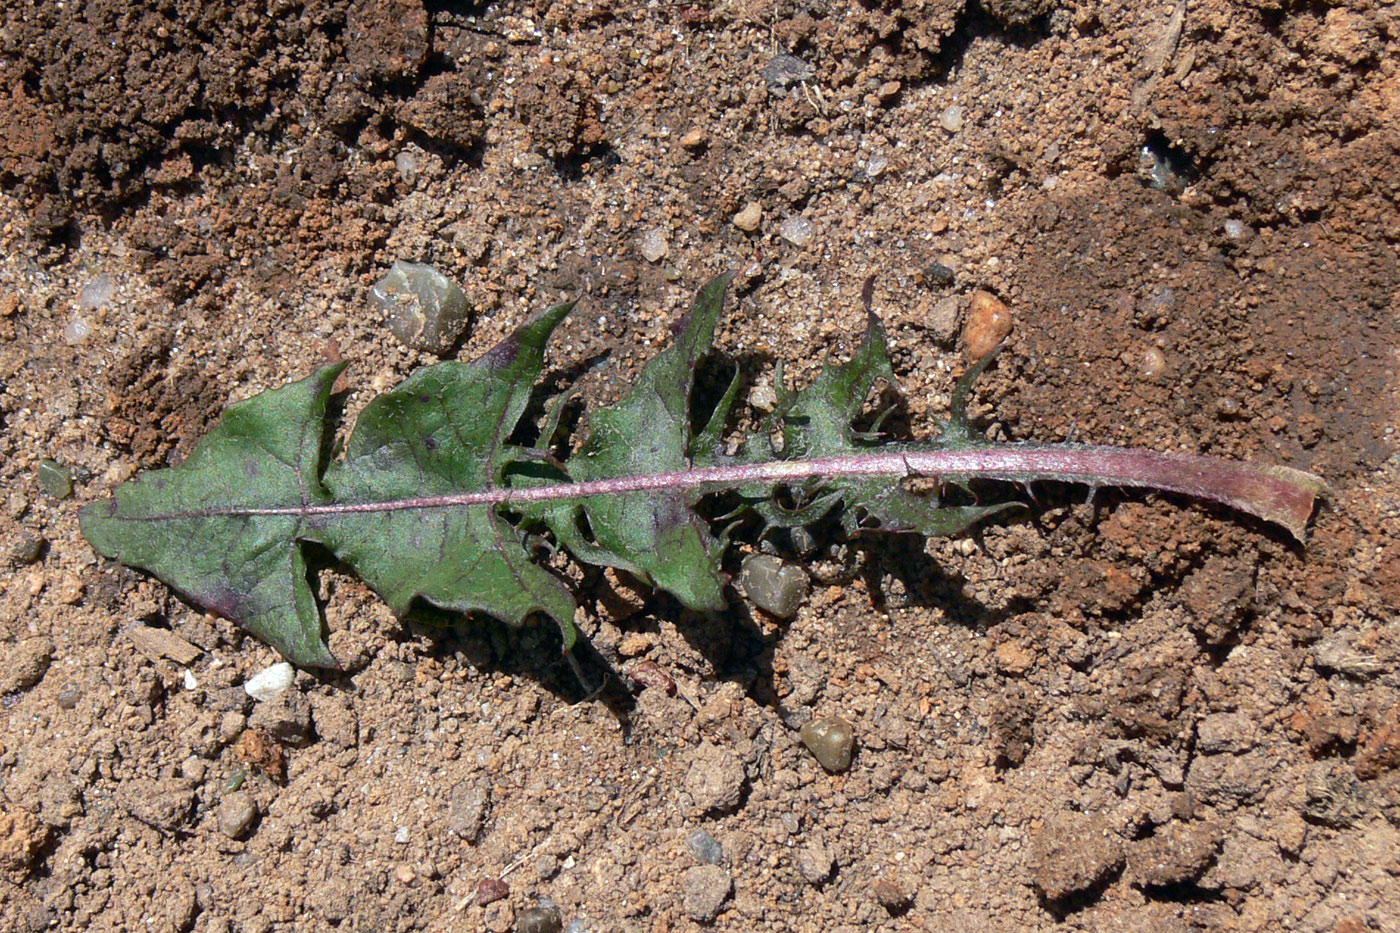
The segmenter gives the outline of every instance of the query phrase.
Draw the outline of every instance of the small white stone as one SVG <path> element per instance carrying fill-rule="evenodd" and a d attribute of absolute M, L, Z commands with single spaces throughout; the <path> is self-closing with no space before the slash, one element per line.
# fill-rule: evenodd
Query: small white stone
<path fill-rule="evenodd" d="M 183 673 L 183 685 L 186 690 L 193 690 L 198 688 L 199 682 L 191 670 L 187 668 Z"/>
<path fill-rule="evenodd" d="M 659 228 L 654 228 L 644 233 L 640 239 L 640 253 L 646 261 L 653 263 L 659 262 L 669 254 L 669 244 L 664 231 Z"/>
<path fill-rule="evenodd" d="M 407 844 L 410 840 L 410 831 L 408 826 L 402 826 L 397 829 L 394 838 L 395 843 L 400 844 Z"/>
<path fill-rule="evenodd" d="M 761 205 L 756 202 L 750 202 L 737 214 L 732 219 L 733 224 L 738 228 L 746 232 L 755 232 L 761 224 L 763 214 Z"/>
<path fill-rule="evenodd" d="M 68 322 L 63 329 L 62 334 L 65 343 L 71 346 L 76 346 L 84 343 L 91 337 L 93 330 L 92 322 L 80 314 L 75 314 Z"/>
<path fill-rule="evenodd" d="M 944 129 L 951 133 L 955 133 L 961 130 L 964 124 L 963 109 L 957 105 L 952 105 L 944 109 L 940 117 L 940 123 Z"/>
<path fill-rule="evenodd" d="M 1252 232 L 1248 226 L 1239 220 L 1231 218 L 1225 221 L 1224 226 L 1225 233 L 1229 238 L 1237 240 L 1244 239 Z"/>
<path fill-rule="evenodd" d="M 108 304 L 114 296 L 116 289 L 112 276 L 102 273 L 83 286 L 80 291 L 77 304 L 81 310 L 87 310 L 99 308 Z"/>
<path fill-rule="evenodd" d="M 269 667 L 250 678 L 244 685 L 245 692 L 258 701 L 265 701 L 283 692 L 291 686 L 295 677 L 295 671 L 290 663 L 280 662 Z"/>
<path fill-rule="evenodd" d="M 422 164 L 417 153 L 407 150 L 402 150 L 395 157 L 395 167 L 400 177 L 406 184 L 411 185 L 416 181 Z"/>
<path fill-rule="evenodd" d="M 781 237 L 792 245 L 800 247 L 808 243 L 812 238 L 814 230 L 814 224 L 809 220 L 796 214 L 786 218 L 782 223 L 779 230 Z"/>
<path fill-rule="evenodd" d="M 867 161 L 866 170 L 867 177 L 873 179 L 878 177 L 887 169 L 889 162 L 887 156 L 882 153 L 876 153 L 871 155 Z"/>

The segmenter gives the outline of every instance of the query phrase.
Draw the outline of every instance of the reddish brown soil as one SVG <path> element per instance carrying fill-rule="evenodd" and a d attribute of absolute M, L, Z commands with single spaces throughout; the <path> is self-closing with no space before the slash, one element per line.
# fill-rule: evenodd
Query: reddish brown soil
<path fill-rule="evenodd" d="M 585 4 L 18 0 L 0 16 L 0 473 L 6 490 L 0 525 L 0 928 L 19 930 L 512 930 L 544 898 L 575 931 L 949 929 L 1400 930 L 1400 460 L 1396 457 L 1400 213 L 1400 12 L 1384 2 L 1031 2 Z M 556 344 L 556 383 L 578 380 L 588 401 L 613 399 L 702 281 L 727 268 L 740 273 L 719 349 L 761 387 L 780 358 L 798 382 L 853 348 L 862 329 L 861 283 L 873 274 L 915 434 L 941 414 L 962 361 L 955 327 L 974 288 L 1007 301 L 1016 327 L 974 408 L 995 438 L 1082 440 L 1204 452 L 1310 469 L 1331 484 L 1306 548 L 1266 526 L 1180 500 L 1047 489 L 1027 517 L 956 540 L 882 542 L 812 558 L 815 592 L 789 625 L 746 611 L 700 619 L 657 597 L 620 622 L 591 585 L 584 627 L 600 656 L 650 671 L 631 711 L 580 696 L 550 631 L 472 624 L 444 634 L 395 620 L 364 586 L 331 572 L 322 578 L 333 645 L 350 670 L 327 678 L 303 672 L 280 702 L 253 706 L 240 684 L 277 659 L 270 650 L 95 554 L 77 532 L 76 510 L 133 473 L 183 456 L 228 402 L 299 376 L 337 354 L 353 361 L 349 413 L 430 358 L 399 346 L 364 300 L 393 259 L 431 262 L 461 282 L 479 313 L 459 353 L 470 357 L 561 294 L 584 298 Z M 859 749 L 848 773 L 828 775 L 796 739 L 801 722 L 835 712 L 855 723 Z M 75 469 L 76 497 L 50 499 L 35 480 L 42 456 Z M 174 660 L 130 632 L 139 623 L 175 633 L 195 654 Z M 79 291 L 102 275 L 116 286 L 103 308 L 81 308 Z M 670 251 L 648 263 L 639 241 L 655 230 Z M 751 202 L 763 211 L 752 233 L 731 222 Z M 792 217 L 812 224 L 807 243 L 783 238 Z"/>

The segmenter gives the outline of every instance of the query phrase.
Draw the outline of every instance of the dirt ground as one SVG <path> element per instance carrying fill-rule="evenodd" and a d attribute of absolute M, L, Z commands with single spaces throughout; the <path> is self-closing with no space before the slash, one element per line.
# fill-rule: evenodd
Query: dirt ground
<path fill-rule="evenodd" d="M 1400 461 L 1396 443 L 1400 313 L 1400 8 L 1377 0 L 1079 0 L 524 4 L 399 0 L 14 0 L 0 15 L 0 582 L 0 928 L 7 930 L 776 930 L 1400 930 Z M 255 704 L 241 685 L 279 659 L 270 649 L 95 553 L 78 532 L 77 509 L 136 472 L 180 459 L 230 402 L 301 376 L 331 357 L 352 360 L 348 415 L 432 357 L 398 344 L 366 297 L 394 259 L 432 263 L 462 284 L 477 314 L 455 355 L 470 357 L 561 296 L 583 300 L 556 340 L 550 379 L 596 404 L 615 398 L 704 280 L 725 269 L 739 273 L 717 345 L 763 398 L 779 358 L 797 383 L 856 346 L 863 328 L 862 283 L 873 274 L 914 434 L 930 430 L 964 365 L 958 332 L 972 289 L 989 289 L 1012 307 L 1014 335 L 980 389 L 973 414 L 997 438 L 1103 442 L 1215 454 L 1312 469 L 1331 485 L 1305 548 L 1271 527 L 1181 499 L 1050 489 L 1021 517 L 951 540 L 818 541 L 811 596 L 789 623 L 744 607 L 707 619 L 654 596 L 628 617 L 593 579 L 582 588 L 594 663 L 631 671 L 603 698 L 584 698 L 548 625 L 514 631 L 476 619 L 442 631 L 395 619 L 363 584 L 329 570 L 320 579 L 340 675 L 303 671 L 281 697 Z M 804 721 L 835 713 L 854 723 L 858 749 L 849 771 L 828 774 L 797 739 Z M 72 469 L 75 495 L 58 499 L 39 483 L 41 457 Z"/>

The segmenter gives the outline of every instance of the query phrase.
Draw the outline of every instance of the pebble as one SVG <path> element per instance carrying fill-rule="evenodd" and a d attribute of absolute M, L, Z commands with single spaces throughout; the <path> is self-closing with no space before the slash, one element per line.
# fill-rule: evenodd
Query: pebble
<path fill-rule="evenodd" d="M 722 845 L 710 834 L 701 828 L 690 833 L 686 838 L 685 843 L 688 850 L 696 860 L 703 864 L 714 865 L 724 864 L 725 855 Z"/>
<path fill-rule="evenodd" d="M 803 60 L 790 54 L 779 54 L 767 63 L 759 73 L 770 87 L 783 88 L 811 79 L 815 73 L 813 67 Z"/>
<path fill-rule="evenodd" d="M 417 179 L 421 166 L 418 154 L 408 150 L 402 150 L 395 157 L 395 167 L 402 181 L 411 186 Z"/>
<path fill-rule="evenodd" d="M 756 607 L 781 619 L 792 619 L 810 592 L 810 578 L 802 568 L 785 562 L 773 555 L 748 555 L 743 561 L 739 581 L 747 597 Z"/>
<path fill-rule="evenodd" d="M 259 815 L 256 803 L 248 793 L 236 792 L 226 796 L 220 805 L 218 813 L 218 823 L 220 832 L 232 839 L 241 839 L 251 830 Z"/>
<path fill-rule="evenodd" d="M 923 275 L 929 283 L 936 286 L 945 287 L 952 285 L 956 274 L 956 270 L 942 262 L 933 262 L 924 268 Z"/>
<path fill-rule="evenodd" d="M 644 233 L 640 239 L 640 252 L 645 260 L 652 263 L 658 262 L 666 257 L 669 253 L 669 243 L 663 230 L 656 228 Z"/>
<path fill-rule="evenodd" d="M 509 885 L 504 881 L 498 878 L 484 878 L 478 884 L 474 899 L 477 906 L 484 907 L 490 904 L 504 899 L 509 896 L 510 890 Z"/>
<path fill-rule="evenodd" d="M 690 918 L 701 923 L 711 923 L 719 914 L 732 889 L 732 878 L 726 870 L 718 866 L 704 865 L 688 869 L 683 875 L 682 884 L 683 888 L 682 901 L 683 909 Z"/>
<path fill-rule="evenodd" d="M 963 109 L 957 105 L 950 105 L 941 112 L 939 119 L 940 124 L 947 132 L 956 133 L 963 129 L 964 121 Z"/>
<path fill-rule="evenodd" d="M 676 682 L 654 661 L 645 659 L 628 666 L 626 674 L 637 684 L 644 689 L 654 687 L 660 690 L 668 696 L 675 696 L 677 691 Z"/>
<path fill-rule="evenodd" d="M 255 700 L 262 702 L 271 699 L 290 687 L 295 679 L 295 671 L 290 663 L 280 662 L 267 668 L 250 678 L 244 685 L 245 692 Z"/>
<path fill-rule="evenodd" d="M 70 710 L 75 709 L 83 697 L 83 691 L 80 685 L 73 683 L 68 683 L 61 688 L 56 699 L 57 704 L 61 709 Z"/>
<path fill-rule="evenodd" d="M 776 392 L 771 383 L 765 379 L 754 386 L 749 397 L 749 403 L 756 410 L 762 412 L 771 412 L 777 407 L 779 399 Z"/>
<path fill-rule="evenodd" d="M 1224 231 L 1227 237 L 1236 240 L 1242 240 L 1247 238 L 1254 232 L 1251 228 L 1240 220 L 1231 218 L 1225 221 L 1224 226 Z"/>
<path fill-rule="evenodd" d="M 960 306 L 958 298 L 949 296 L 936 301 L 926 318 L 926 327 L 939 342 L 946 342 L 950 340 L 957 334 L 960 316 Z"/>
<path fill-rule="evenodd" d="M 447 824 L 449 832 L 469 843 L 475 843 L 480 836 L 491 798 L 491 783 L 483 777 L 461 781 L 453 787 L 450 797 Z"/>
<path fill-rule="evenodd" d="M 100 274 L 80 288 L 77 305 L 80 310 L 92 310 L 106 306 L 115 295 L 116 289 L 115 283 L 111 276 L 106 274 Z"/>
<path fill-rule="evenodd" d="M 742 231 L 749 232 L 754 232 L 760 227 L 763 215 L 761 206 L 756 202 L 750 202 L 738 213 L 732 219 L 733 224 Z"/>
<path fill-rule="evenodd" d="M 892 914 L 900 913 L 908 909 L 912 901 L 910 895 L 899 882 L 889 878 L 881 878 L 876 881 L 872 887 L 872 891 L 877 901 L 888 912 Z"/>
<path fill-rule="evenodd" d="M 829 849 L 821 843 L 814 843 L 799 851 L 796 862 L 799 873 L 809 883 L 813 885 L 821 885 L 830 879 L 834 868 L 834 859 Z"/>
<path fill-rule="evenodd" d="M 1144 378 L 1153 379 L 1159 377 L 1166 369 L 1166 358 L 1162 351 L 1155 347 L 1150 347 L 1143 354 L 1139 366 L 1139 372 Z"/>
<path fill-rule="evenodd" d="M 854 746 L 854 727 L 849 721 L 837 716 L 825 716 L 810 721 L 802 726 L 800 732 L 801 741 L 825 769 L 833 773 L 843 772 L 851 766 Z"/>
<path fill-rule="evenodd" d="M 562 920 L 559 910 L 555 907 L 538 906 L 523 910 L 517 915 L 514 927 L 515 933 L 560 933 L 563 926 Z"/>
<path fill-rule="evenodd" d="M 69 497 L 73 494 L 74 486 L 73 474 L 70 468 L 50 458 L 42 458 L 39 463 L 37 474 L 39 482 L 46 494 L 53 498 L 61 500 Z"/>
<path fill-rule="evenodd" d="M 39 683 L 49 669 L 55 646 L 47 637 L 32 637 L 19 642 L 0 657 L 0 695 L 28 689 Z"/>
<path fill-rule="evenodd" d="M 798 215 L 793 215 L 784 219 L 779 228 L 780 236 L 793 246 L 802 247 L 812 240 L 814 232 L 814 226 L 811 221 Z"/>
<path fill-rule="evenodd" d="M 38 561 L 43 554 L 47 541 L 42 536 L 25 533 L 12 548 L 10 555 L 13 564 L 24 565 L 32 564 Z"/>
<path fill-rule="evenodd" d="M 469 310 L 466 295 L 458 285 L 429 265 L 396 261 L 388 273 L 371 288 L 369 303 L 386 315 L 387 325 L 396 338 L 409 347 L 439 354 L 447 352 L 467 329 Z"/>
<path fill-rule="evenodd" d="M 963 331 L 964 352 L 969 361 L 978 361 L 993 351 L 1012 332 L 1013 322 L 1009 307 L 995 296 L 985 290 L 977 290 L 972 293 L 967 321 Z"/>
<path fill-rule="evenodd" d="M 684 148 L 691 150 L 697 150 L 703 148 L 708 142 L 705 131 L 699 127 L 694 127 L 687 132 L 680 140 L 680 145 Z"/>
<path fill-rule="evenodd" d="M 65 325 L 62 332 L 62 337 L 65 343 L 71 346 L 77 346 L 86 342 L 92 335 L 94 329 L 91 320 L 80 314 L 74 314 Z"/>

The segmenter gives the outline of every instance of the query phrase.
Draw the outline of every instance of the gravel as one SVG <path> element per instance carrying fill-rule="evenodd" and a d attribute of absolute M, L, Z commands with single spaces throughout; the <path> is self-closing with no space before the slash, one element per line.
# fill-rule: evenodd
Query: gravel
<path fill-rule="evenodd" d="M 747 598 L 758 608 L 780 619 L 792 619 L 810 592 L 810 578 L 802 568 L 769 555 L 756 554 L 747 556 L 743 561 L 739 582 Z"/>
<path fill-rule="evenodd" d="M 801 727 L 800 736 L 803 743 L 823 767 L 830 772 L 837 773 L 846 771 L 852 763 L 854 744 L 854 728 L 852 723 L 838 716 L 824 716 L 808 722 Z"/>
<path fill-rule="evenodd" d="M 31 688 L 40 682 L 48 670 L 54 653 L 54 645 L 48 638 L 36 637 L 23 640 L 0 655 L 0 694 L 7 694 Z"/>
<path fill-rule="evenodd" d="M 267 668 L 250 678 L 243 686 L 247 695 L 260 702 L 269 700 L 289 688 L 295 679 L 295 671 L 290 663 L 280 662 Z"/>
<path fill-rule="evenodd" d="M 491 798 L 491 785 L 487 780 L 479 778 L 459 782 L 452 790 L 449 804 L 447 821 L 448 831 L 469 843 L 475 843 L 480 837 Z"/>
<path fill-rule="evenodd" d="M 689 834 L 686 838 L 686 847 L 695 859 L 702 864 L 721 865 L 725 859 L 725 854 L 721 843 L 709 833 L 702 829 L 697 829 Z"/>
<path fill-rule="evenodd" d="M 241 839 L 249 833 L 258 819 L 259 811 L 256 803 L 248 793 L 236 792 L 226 796 L 220 805 L 218 813 L 218 824 L 220 832 L 232 839 Z"/>
<path fill-rule="evenodd" d="M 515 933 L 560 933 L 563 926 L 562 920 L 559 910 L 554 907 L 538 906 L 523 910 L 517 914 L 514 927 Z"/>
<path fill-rule="evenodd" d="M 395 337 L 409 347 L 439 354 L 447 352 L 466 331 L 470 311 L 466 295 L 458 285 L 429 265 L 396 261 L 388 273 L 373 286 L 369 298 L 370 304 L 386 315 L 386 324 Z"/>
<path fill-rule="evenodd" d="M 830 851 L 824 844 L 817 842 L 805 847 L 797 852 L 796 863 L 799 873 L 809 884 L 820 885 L 829 880 L 835 867 L 834 859 Z"/>
<path fill-rule="evenodd" d="M 739 229 L 746 232 L 756 232 L 762 223 L 763 213 L 761 206 L 756 202 L 750 202 L 738 213 L 733 218 L 733 224 Z"/>
<path fill-rule="evenodd" d="M 687 869 L 682 878 L 682 903 L 685 913 L 693 920 L 702 923 L 712 922 L 717 916 L 732 890 L 732 878 L 726 870 L 717 866 L 704 865 Z"/>

